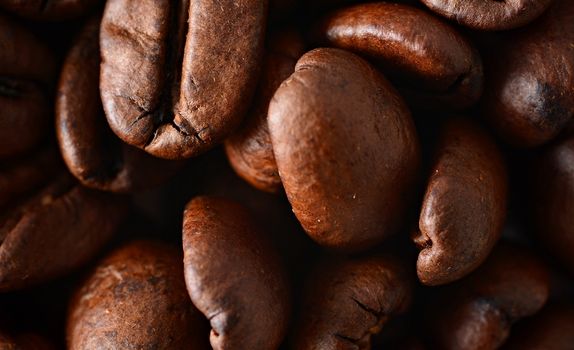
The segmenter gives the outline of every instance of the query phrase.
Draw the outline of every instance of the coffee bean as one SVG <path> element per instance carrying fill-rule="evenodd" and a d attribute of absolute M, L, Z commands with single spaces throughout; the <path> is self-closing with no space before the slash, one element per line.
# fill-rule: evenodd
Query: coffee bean
<path fill-rule="evenodd" d="M 554 4 L 542 18 L 524 30 L 509 34 L 501 38 L 502 42 L 496 49 L 496 54 L 488 68 L 490 80 L 485 89 L 485 95 L 482 103 L 484 116 L 505 141 L 517 147 L 532 147 L 540 145 L 556 137 L 574 115 L 574 44 L 574 2 L 567 0 L 556 0 Z"/>
<path fill-rule="evenodd" d="M 441 109 L 464 109 L 476 103 L 482 92 L 483 71 L 480 57 L 472 45 L 452 27 L 422 10 L 407 5 L 379 2 L 340 9 L 329 15 L 321 22 L 317 29 L 320 43 L 352 51 L 381 65 L 384 72 L 388 74 L 414 107 L 420 108 Z"/>
<path fill-rule="evenodd" d="M 412 297 L 413 281 L 398 259 L 385 255 L 373 255 L 363 257 L 346 259 L 336 258 L 325 259 L 315 267 L 309 277 L 299 312 L 299 318 L 295 323 L 292 348 L 301 350 L 310 349 L 371 349 L 371 336 L 380 332 L 386 323 L 396 315 L 407 310 Z"/>
<path fill-rule="evenodd" d="M 161 243 L 150 241 L 135 241 L 118 248 L 105 257 L 88 276 L 72 299 L 67 325 L 67 343 L 69 349 L 94 349 L 103 347 L 113 349 L 209 349 L 205 340 L 207 336 L 200 313 L 193 307 L 186 293 L 181 262 L 181 252 L 174 247 Z"/>
<path fill-rule="evenodd" d="M 68 167 L 74 176 L 86 186 L 97 189 L 116 192 L 129 192 L 163 183 L 181 167 L 181 162 L 160 160 L 134 147 L 126 145 L 118 139 L 108 127 L 102 107 L 98 87 L 100 66 L 99 49 L 99 32 L 100 18 L 96 17 L 89 20 L 77 38 L 65 61 L 60 79 L 56 104 L 56 129 L 61 152 Z"/>
<path fill-rule="evenodd" d="M 46 136 L 52 113 L 51 106 L 52 89 L 56 72 L 55 58 L 53 53 L 29 31 L 18 23 L 0 14 L 0 159 L 19 155 L 30 150 L 35 146 Z"/>
<path fill-rule="evenodd" d="M 269 129 L 280 177 L 295 214 L 308 234 L 321 245 L 340 250 L 360 250 L 374 246 L 396 231 L 404 218 L 419 163 L 419 147 L 416 133 L 409 111 L 400 97 L 384 77 L 363 60 L 353 54 L 337 49 L 316 49 L 306 54 L 298 61 L 294 73 L 277 90 L 269 106 Z"/>
<path fill-rule="evenodd" d="M 507 177 L 504 161 L 500 152 L 491 137 L 475 123 L 467 119 L 457 118 L 447 122 L 441 133 L 422 205 L 418 226 L 413 238 L 420 251 L 417 263 L 417 271 L 420 281 L 427 285 L 436 285 L 450 283 L 466 275 L 478 267 L 485 260 L 500 236 L 506 215 Z"/>
<path fill-rule="evenodd" d="M 100 85 L 103 103 L 108 121 L 116 134 L 126 142 L 159 157 L 173 159 L 189 158 L 211 148 L 236 129 L 248 107 L 256 85 L 265 29 L 267 1 L 183 1 L 175 2 L 148 0 L 143 1 L 125 0 L 112 0 L 107 2 L 100 33 L 102 56 L 101 79 Z"/>
<path fill-rule="evenodd" d="M 500 1 L 494 0 L 490 1 L 476 0 L 468 0 L 464 2 L 460 2 L 456 0 L 420 0 L 426 5 L 435 12 L 445 17 L 456 21 L 460 24 L 474 29 L 485 30 L 506 30 L 515 28 L 526 25 L 537 18 L 549 7 L 553 0 L 532 0 Z"/>
<path fill-rule="evenodd" d="M 442 349 L 495 349 L 501 346 L 508 336 L 512 324 L 523 318 L 534 314 L 542 308 L 548 298 L 549 290 L 549 278 L 547 269 L 535 256 L 521 248 L 501 243 L 481 267 L 466 278 L 450 286 L 448 291 L 441 293 L 441 299 L 432 301 L 430 305 L 435 305 L 436 310 L 428 316 L 436 347 Z"/>
<path fill-rule="evenodd" d="M 185 278 L 189 294 L 194 304 L 210 321 L 212 330 L 210 336 L 211 346 L 215 349 L 277 349 L 286 333 L 291 307 L 290 289 L 287 276 L 281 264 L 277 253 L 254 222 L 247 210 L 237 203 L 222 198 L 212 197 L 197 197 L 188 204 L 184 213 L 183 232 L 184 264 Z"/>

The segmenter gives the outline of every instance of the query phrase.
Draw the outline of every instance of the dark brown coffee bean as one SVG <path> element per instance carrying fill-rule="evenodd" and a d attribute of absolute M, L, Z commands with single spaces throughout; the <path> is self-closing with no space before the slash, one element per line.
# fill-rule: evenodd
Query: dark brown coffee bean
<path fill-rule="evenodd" d="M 56 103 L 56 129 L 62 155 L 71 173 L 86 186 L 97 189 L 116 192 L 127 192 L 160 184 L 170 177 L 181 166 L 181 162 L 166 161 L 155 158 L 143 151 L 125 144 L 118 139 L 109 128 L 102 108 L 99 90 L 100 59 L 99 54 L 99 18 L 91 18 L 76 40 L 64 63 L 61 75 Z"/>
<path fill-rule="evenodd" d="M 503 348 L 506 350 L 567 350 L 572 349 L 574 342 L 574 306 L 567 304 L 553 304 L 545 308 L 538 314 L 513 328 L 510 338 Z"/>
<path fill-rule="evenodd" d="M 19 289 L 52 279 L 70 272 L 94 257 L 115 231 L 124 215 L 126 204 L 123 198 L 86 189 L 74 184 L 66 175 L 34 197 L 17 205 L 0 216 L 0 291 Z"/>
<path fill-rule="evenodd" d="M 380 2 L 353 6 L 336 11 L 323 20 L 318 30 L 321 42 L 325 44 L 349 50 L 372 60 L 381 65 L 385 73 L 389 75 L 412 104 L 418 108 L 447 109 L 463 109 L 476 103 L 482 92 L 483 78 L 482 63 L 478 53 L 467 40 L 448 24 L 417 8 L 405 5 Z"/>
<path fill-rule="evenodd" d="M 569 0 L 557 0 L 548 12 L 538 21 L 524 30 L 505 35 L 501 46 L 493 49 L 496 53 L 487 68 L 489 78 L 483 101 L 484 116 L 507 142 L 515 146 L 524 147 L 537 146 L 554 138 L 574 116 L 574 44 L 574 2 Z"/>
<path fill-rule="evenodd" d="M 538 160 L 534 164 L 531 172 L 535 174 L 531 183 L 532 195 L 530 199 L 531 203 L 531 216 L 535 232 L 539 240 L 544 243 L 551 253 L 561 260 L 570 271 L 574 271 L 574 145 L 574 131 L 571 134 L 551 145 L 544 150 Z"/>
<path fill-rule="evenodd" d="M 194 304 L 210 321 L 212 330 L 210 336 L 211 345 L 215 349 L 277 349 L 285 334 L 290 316 L 290 287 L 278 255 L 255 224 L 247 210 L 235 202 L 215 197 L 197 197 L 188 204 L 184 213 L 183 232 L 184 263 L 185 277 L 188 291 Z"/>
<path fill-rule="evenodd" d="M 437 148 L 421 211 L 417 230 L 412 239 L 421 250 L 417 262 L 417 271 L 420 281 L 427 285 L 437 285 L 449 283 L 461 278 L 475 269 L 485 260 L 500 236 L 506 215 L 507 175 L 503 158 L 493 139 L 474 122 L 467 119 L 457 118 L 447 122 L 442 131 Z"/>
<path fill-rule="evenodd" d="M 81 16 L 93 9 L 99 4 L 103 2 L 103 0 L 0 0 L 0 6 L 23 17 L 42 20 L 67 20 Z"/>
<path fill-rule="evenodd" d="M 24 27 L 1 15 L 0 16 L 0 159 L 21 154 L 37 145 L 49 130 L 50 120 L 52 113 L 50 100 L 56 69 L 54 54 Z"/>
<path fill-rule="evenodd" d="M 267 122 L 268 109 L 270 101 L 280 84 L 292 74 L 298 57 L 302 52 L 298 54 L 294 51 L 303 45 L 284 37 L 284 47 L 276 48 L 267 52 L 265 56 L 261 79 L 256 93 L 254 102 L 246 117 L 244 125 L 231 137 L 225 141 L 225 149 L 230 163 L 238 175 L 255 187 L 266 192 L 276 193 L 282 190 L 281 180 L 277 169 Z M 292 53 L 296 57 L 289 57 Z"/>
<path fill-rule="evenodd" d="M 69 349 L 208 349 L 207 339 L 207 330 L 203 325 L 201 314 L 193 306 L 186 292 L 181 262 L 182 258 L 179 249 L 161 243 L 149 241 L 136 241 L 117 249 L 104 258 L 90 274 L 72 299 L 67 325 L 67 344 Z"/>
<path fill-rule="evenodd" d="M 359 250 L 374 246 L 397 230 L 404 216 L 419 165 L 419 145 L 414 125 L 406 105 L 385 78 L 361 58 L 339 49 L 316 49 L 304 55 L 298 62 L 294 73 L 277 90 L 269 106 L 269 127 L 275 156 L 282 182 L 295 214 L 309 235 L 321 245 L 342 250 Z"/>
<path fill-rule="evenodd" d="M 410 303 L 413 286 L 412 279 L 399 261 L 389 256 L 377 255 L 367 257 L 344 259 L 335 259 L 324 261 L 317 266 L 309 277 L 299 318 L 295 324 L 294 336 L 291 347 L 298 350 L 313 349 L 371 349 L 371 336 L 380 332 L 387 321 L 397 314 L 405 311 Z"/>
<path fill-rule="evenodd" d="M 237 127 L 248 107 L 256 85 L 265 28 L 267 0 L 230 1 L 190 1 L 172 2 L 165 0 L 109 0 L 102 20 L 101 35 L 102 64 L 100 85 L 104 108 L 109 123 L 116 134 L 126 142 L 159 157 L 173 159 L 188 158 L 211 148 Z"/>
<path fill-rule="evenodd" d="M 34 333 L 19 333 L 14 335 L 4 331 L 0 331 L 0 349 L 5 350 L 54 350 L 57 348 L 43 337 Z"/>
<path fill-rule="evenodd" d="M 460 24 L 474 29 L 485 30 L 504 30 L 516 28 L 528 24 L 537 18 L 549 7 L 553 0 L 523 0 L 507 1 L 491 0 L 487 1 L 481 0 L 467 0 L 462 2 L 455 0 L 420 0 L 433 11 L 445 17 L 456 21 Z"/>
<path fill-rule="evenodd" d="M 438 349 L 459 349 L 472 350 L 497 349 L 506 339 L 513 323 L 524 317 L 532 315 L 539 311 L 546 302 L 549 292 L 549 281 L 548 272 L 543 264 L 533 255 L 519 248 L 499 243 L 483 266 L 466 278 L 450 286 L 448 291 L 442 293 L 442 299 L 432 303 L 436 306 L 435 312 L 429 315 L 430 328 L 434 331 L 433 337 Z"/>

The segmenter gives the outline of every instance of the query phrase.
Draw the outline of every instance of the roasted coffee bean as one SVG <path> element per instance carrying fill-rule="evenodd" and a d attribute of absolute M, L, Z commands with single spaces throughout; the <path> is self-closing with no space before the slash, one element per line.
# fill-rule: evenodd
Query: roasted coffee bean
<path fill-rule="evenodd" d="M 504 30 L 516 28 L 528 24 L 537 18 L 549 7 L 553 0 L 529 0 L 499 1 L 469 0 L 462 2 L 455 0 L 420 0 L 433 11 L 445 17 L 456 21 L 460 24 L 474 29 L 485 30 Z"/>
<path fill-rule="evenodd" d="M 99 54 L 99 29 L 100 21 L 99 17 L 90 20 L 77 38 L 65 61 L 61 75 L 56 103 L 56 129 L 61 152 L 69 170 L 83 185 L 97 189 L 116 192 L 128 192 L 160 184 L 169 178 L 181 166 L 181 162 L 160 160 L 139 149 L 125 144 L 118 139 L 109 128 L 102 108 L 99 90 L 100 59 Z"/>
<path fill-rule="evenodd" d="M 295 214 L 308 234 L 321 245 L 340 250 L 360 250 L 374 246 L 396 231 L 404 218 L 419 165 L 419 146 L 415 128 L 408 108 L 387 80 L 366 62 L 353 54 L 337 49 L 316 49 L 306 54 L 298 61 L 294 73 L 279 87 L 270 104 L 268 120 L 274 153 L 282 182 Z"/>
<path fill-rule="evenodd" d="M 538 314 L 513 328 L 510 338 L 503 348 L 506 350 L 567 350 L 572 349 L 574 342 L 574 306 L 566 304 L 553 304 L 545 308 Z"/>
<path fill-rule="evenodd" d="M 30 150 L 40 142 L 47 134 L 48 128 L 51 123 L 50 118 L 52 114 L 51 105 L 52 89 L 56 72 L 55 57 L 50 50 L 24 27 L 0 14 L 0 159 L 18 155 Z"/>
<path fill-rule="evenodd" d="M 197 308 L 209 319 L 211 326 L 210 342 L 214 349 L 277 349 L 284 337 L 290 316 L 290 288 L 286 274 L 280 262 L 280 258 L 255 223 L 247 210 L 237 203 L 217 197 L 197 197 L 188 204 L 184 213 L 183 232 L 184 264 L 185 279 L 190 297 Z"/>
<path fill-rule="evenodd" d="M 430 328 L 434 332 L 432 336 L 436 342 L 436 349 L 455 349 L 476 350 L 495 349 L 502 345 L 508 336 L 512 324 L 524 317 L 536 314 L 544 305 L 549 295 L 549 283 L 548 272 L 545 267 L 534 255 L 517 247 L 500 243 L 483 266 L 461 281 L 450 286 L 448 291 L 442 294 L 442 299 L 431 303 L 437 307 L 429 317 Z"/>
<path fill-rule="evenodd" d="M 20 199 L 21 197 L 26 196 L 37 190 L 44 185 L 57 173 L 61 170 L 61 166 L 58 154 L 53 148 L 47 148 L 29 156 L 13 160 L 13 161 L 0 163 L 0 209 L 4 209 L 9 204 Z"/>
<path fill-rule="evenodd" d="M 468 119 L 456 118 L 446 122 L 441 133 L 422 205 L 417 231 L 413 235 L 414 242 L 421 249 L 417 263 L 417 273 L 421 282 L 427 285 L 437 285 L 449 283 L 461 278 L 475 269 L 485 260 L 500 236 L 506 215 L 507 175 L 503 158 L 492 138 L 474 122 Z"/>
<path fill-rule="evenodd" d="M 107 4 L 102 22 L 100 38 L 102 54 L 101 81 L 101 96 L 108 121 L 116 134 L 126 142 L 159 157 L 174 159 L 188 158 L 211 148 L 237 127 L 247 109 L 256 85 L 265 29 L 267 0 L 221 1 L 203 1 L 109 0 Z"/>
<path fill-rule="evenodd" d="M 469 42 L 452 27 L 440 20 L 420 9 L 406 5 L 379 2 L 353 6 L 336 11 L 325 18 L 319 26 L 318 33 L 321 43 L 349 50 L 372 60 L 381 65 L 384 72 L 389 75 L 398 88 L 416 108 L 446 109 L 463 109 L 476 103 L 482 92 L 483 78 L 482 62 L 478 53 Z"/>
<path fill-rule="evenodd" d="M 67 325 L 67 344 L 69 349 L 175 349 L 208 349 L 207 339 L 207 331 L 200 313 L 193 306 L 186 292 L 181 262 L 182 258 L 179 250 L 166 244 L 150 241 L 137 241 L 125 245 L 117 249 L 104 258 L 89 275 L 72 299 Z"/>
<path fill-rule="evenodd" d="M 35 196 L 16 205 L 0 216 L 0 291 L 16 290 L 37 284 L 71 272 L 94 257 L 115 231 L 125 213 L 126 202 L 123 198 L 86 189 L 74 184 L 68 176 L 61 176 L 61 179 L 48 186 Z"/>
<path fill-rule="evenodd" d="M 572 132 L 546 148 L 534 163 L 531 170 L 534 176 L 529 187 L 531 214 L 534 230 L 539 240 L 544 243 L 551 253 L 561 260 L 568 269 L 574 272 L 574 142 L 574 132 Z"/>
<path fill-rule="evenodd" d="M 303 350 L 308 349 L 371 349 L 371 336 L 379 333 L 389 319 L 406 310 L 410 303 L 413 286 L 413 278 L 409 275 L 401 262 L 394 258 L 384 255 L 375 255 L 359 258 L 333 258 L 323 261 L 317 265 L 309 276 L 302 305 L 299 311 L 299 318 L 295 323 L 295 328 L 291 349 Z"/>
<path fill-rule="evenodd" d="M 0 0 L 0 6 L 23 17 L 42 20 L 67 20 L 82 16 L 92 10 L 104 0 Z"/>
<path fill-rule="evenodd" d="M 0 331 L 0 349 L 5 350 L 54 350 L 57 348 L 43 337 L 34 333 L 27 332 L 23 333 L 13 334 L 4 331 Z"/>
<path fill-rule="evenodd" d="M 283 47 L 277 47 L 268 51 L 265 56 L 261 79 L 255 95 L 255 100 L 246 117 L 245 122 L 237 132 L 225 142 L 225 149 L 230 163 L 238 175 L 255 187 L 266 192 L 276 193 L 282 190 L 281 180 L 278 173 L 269 132 L 267 120 L 269 103 L 279 85 L 293 73 L 297 59 L 302 53 L 302 44 L 296 39 L 285 37 L 282 42 Z"/>
<path fill-rule="evenodd" d="M 524 30 L 502 36 L 502 44 L 493 49 L 496 53 L 487 67 L 489 79 L 483 102 L 484 117 L 489 121 L 505 141 L 515 146 L 526 147 L 538 146 L 554 138 L 572 118 L 574 114 L 574 49 L 574 2 L 569 0 L 556 0 L 554 4 L 540 20 Z"/>

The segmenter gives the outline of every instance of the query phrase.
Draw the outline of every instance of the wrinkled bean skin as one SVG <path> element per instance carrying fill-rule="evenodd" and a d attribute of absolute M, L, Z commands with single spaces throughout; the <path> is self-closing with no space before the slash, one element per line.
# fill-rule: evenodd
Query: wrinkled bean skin
<path fill-rule="evenodd" d="M 496 49 L 496 55 L 486 69 L 490 78 L 482 103 L 484 116 L 505 141 L 516 147 L 536 147 L 554 138 L 574 116 L 574 44 L 574 1 L 555 0 L 555 3 L 541 19 L 524 30 L 502 37 L 503 45 Z"/>
<path fill-rule="evenodd" d="M 358 56 L 338 49 L 315 49 L 299 59 L 294 73 L 279 87 L 270 104 L 268 119 L 273 149 L 281 179 L 294 213 L 310 237 L 323 246 L 338 250 L 355 251 L 374 246 L 395 232 L 405 215 L 410 192 L 415 182 L 420 160 L 419 143 L 410 113 L 401 98 L 383 76 Z"/>
<path fill-rule="evenodd" d="M 317 265 L 308 279 L 303 302 L 295 329 L 291 348 L 299 350 L 322 349 L 371 349 L 371 336 L 379 333 L 387 321 L 395 315 L 405 311 L 409 306 L 412 295 L 413 281 L 397 259 L 382 254 L 364 257 L 343 259 L 332 258 Z"/>
<path fill-rule="evenodd" d="M 61 179 L 52 184 L 32 198 L 12 208 L 0 217 L 0 291 L 10 291 L 25 288 L 63 275 L 76 269 L 94 257 L 115 231 L 126 211 L 125 199 L 94 191 L 75 185 L 64 175 Z"/>
<path fill-rule="evenodd" d="M 246 118 L 245 123 L 238 132 L 225 141 L 225 150 L 231 165 L 237 174 L 253 186 L 261 190 L 272 193 L 277 193 L 282 190 L 282 186 L 274 156 L 267 121 L 267 113 L 270 100 L 280 84 L 292 74 L 297 60 L 281 53 L 269 52 L 265 57 L 262 75 L 253 105 Z"/>
<path fill-rule="evenodd" d="M 318 31 L 321 43 L 348 50 L 368 58 L 382 66 L 384 72 L 390 76 L 413 106 L 435 109 L 449 109 L 454 110 L 463 109 L 476 103 L 482 92 L 483 78 L 482 63 L 478 53 L 470 43 L 451 26 L 420 9 L 405 5 L 379 2 L 359 5 L 338 10 L 326 17 L 319 26 Z"/>
<path fill-rule="evenodd" d="M 505 350 L 566 350 L 571 349 L 574 342 L 574 307 L 571 305 L 553 304 L 545 308 L 541 312 L 514 328 L 508 341 L 503 348 Z"/>
<path fill-rule="evenodd" d="M 574 131 L 568 135 L 547 147 L 533 165 L 531 171 L 535 174 L 531 185 L 531 213 L 530 218 L 534 219 L 533 226 L 537 237 L 570 271 L 574 271 L 574 257 L 572 253 L 574 249 Z"/>
<path fill-rule="evenodd" d="M 99 90 L 99 72 L 100 68 L 99 49 L 99 16 L 89 20 L 77 38 L 64 63 L 60 79 L 56 104 L 56 129 L 61 153 L 70 172 L 85 186 L 96 189 L 115 192 L 130 192 L 160 184 L 170 177 L 181 166 L 180 162 L 160 160 L 135 147 L 129 146 L 120 141 L 109 128 L 102 108 Z"/>
<path fill-rule="evenodd" d="M 33 333 L 22 333 L 14 335 L 0 330 L 0 349 L 5 350 L 53 350 L 57 349 L 47 340 L 43 337 Z"/>
<path fill-rule="evenodd" d="M 210 149 L 237 128 L 246 112 L 257 82 L 265 29 L 267 2 L 259 0 L 223 1 L 185 1 L 175 4 L 166 0 L 112 0 L 107 2 L 102 23 L 100 38 L 102 59 L 100 88 L 105 112 L 111 128 L 121 139 L 158 157 L 172 159 L 188 158 Z"/>
<path fill-rule="evenodd" d="M 291 301 L 287 275 L 281 264 L 280 257 L 256 225 L 247 210 L 237 203 L 219 197 L 196 197 L 187 206 L 184 213 L 183 232 L 184 268 L 186 285 L 192 301 L 211 323 L 210 343 L 214 349 L 277 349 L 285 335 L 290 315 Z"/>
<path fill-rule="evenodd" d="M 491 137 L 474 122 L 468 119 L 456 118 L 446 122 L 439 139 L 419 218 L 419 228 L 413 236 L 413 240 L 420 250 L 417 265 L 417 273 L 422 284 L 433 286 L 450 283 L 463 277 L 475 269 L 485 260 L 500 236 L 506 215 L 507 187 L 507 173 L 502 155 Z"/>
<path fill-rule="evenodd" d="M 25 28 L 0 14 L 0 159 L 19 155 L 33 148 L 46 136 L 52 113 L 50 99 L 56 71 L 55 57 L 51 51 Z"/>
<path fill-rule="evenodd" d="M 551 4 L 554 0 L 522 0 L 508 1 L 486 0 L 468 0 L 464 1 L 450 0 L 420 0 L 433 11 L 460 24 L 474 29 L 483 30 L 505 30 L 512 29 L 523 26 L 531 22 L 540 16 Z"/>
<path fill-rule="evenodd" d="M 509 335 L 511 325 L 521 318 L 535 314 L 544 306 L 549 294 L 549 278 L 547 269 L 536 257 L 520 248 L 500 243 L 495 249 L 484 265 L 466 278 L 450 286 L 450 290 L 443 295 L 444 299 L 434 303 L 439 309 L 430 317 L 431 327 L 434 332 L 433 337 L 439 349 L 461 349 L 474 350 L 495 349 L 501 346 Z"/>
<path fill-rule="evenodd" d="M 72 299 L 67 324 L 67 338 L 68 348 L 73 350 L 106 348 L 116 349 L 208 349 L 203 331 L 201 314 L 193 306 L 188 298 L 183 277 L 181 254 L 176 248 L 158 242 L 148 241 L 135 241 L 118 248 L 101 261 L 83 283 Z"/>
<path fill-rule="evenodd" d="M 103 2 L 102 0 L 0 0 L 0 6 L 19 15 L 27 18 L 43 20 L 67 20 L 79 17 L 87 13 L 99 4 Z"/>

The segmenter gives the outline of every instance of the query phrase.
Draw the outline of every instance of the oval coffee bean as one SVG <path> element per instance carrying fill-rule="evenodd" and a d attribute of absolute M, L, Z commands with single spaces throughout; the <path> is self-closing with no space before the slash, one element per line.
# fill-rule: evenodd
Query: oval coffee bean
<path fill-rule="evenodd" d="M 256 85 L 265 28 L 267 0 L 221 1 L 203 1 L 109 0 L 106 6 L 100 34 L 102 55 L 101 80 L 100 84 L 103 103 L 108 121 L 116 134 L 126 142 L 159 157 L 173 159 L 189 158 L 213 147 L 238 126 L 248 106 Z"/>
<path fill-rule="evenodd" d="M 279 87 L 270 104 L 268 120 L 274 153 L 282 182 L 295 214 L 308 234 L 321 245 L 341 250 L 359 250 L 374 246 L 396 231 L 403 220 L 419 165 L 419 146 L 415 128 L 409 111 L 400 97 L 384 77 L 358 56 L 338 49 L 316 49 L 304 55 L 298 62 L 294 73 Z"/>
<path fill-rule="evenodd" d="M 94 257 L 114 233 L 125 213 L 126 204 L 123 198 L 86 189 L 74 184 L 69 178 L 60 176 L 61 179 L 49 186 L 34 197 L 15 206 L 0 217 L 0 291 L 6 291 L 20 289 L 64 275 L 79 267 Z"/>
<path fill-rule="evenodd" d="M 368 4 L 361 4 L 336 11 L 325 18 L 321 23 L 318 31 L 322 43 L 351 51 L 370 59 L 382 66 L 384 72 L 389 75 L 413 106 L 424 108 L 441 109 L 463 109 L 476 103 L 482 92 L 483 78 L 482 62 L 477 52 L 470 43 L 452 27 L 420 9 L 406 5 L 379 2 Z"/>
<path fill-rule="evenodd" d="M 215 349 L 277 349 L 285 335 L 290 315 L 290 289 L 287 276 L 281 264 L 279 255 L 256 226 L 248 211 L 235 202 L 215 197 L 197 197 L 190 202 L 185 209 L 183 227 L 184 271 L 188 291 L 194 304 L 210 321 L 212 329 L 210 336 L 211 345 Z"/>
<path fill-rule="evenodd" d="M 486 0 L 467 0 L 463 2 L 455 0 L 420 0 L 433 11 L 445 17 L 456 21 L 460 24 L 474 29 L 485 30 L 506 30 L 515 28 L 526 25 L 538 17 L 549 7 L 553 0 L 518 0 L 508 1 Z"/>
<path fill-rule="evenodd" d="M 417 232 L 413 236 L 414 243 L 421 249 L 417 263 L 417 273 L 421 282 L 427 285 L 438 285 L 452 282 L 468 274 L 476 268 L 485 260 L 500 236 L 506 215 L 507 175 L 503 158 L 493 139 L 471 120 L 457 118 L 447 122 L 440 137 L 422 205 Z"/>
<path fill-rule="evenodd" d="M 434 302 L 438 309 L 429 317 L 438 349 L 459 349 L 472 350 L 497 349 L 506 339 L 513 323 L 524 317 L 536 314 L 544 305 L 549 295 L 549 281 L 548 272 L 543 264 L 533 255 L 519 248 L 499 243 L 485 264 L 471 275 L 457 283 L 449 286 L 450 290 L 441 294 L 444 299 Z"/>
<path fill-rule="evenodd" d="M 574 116 L 574 51 L 574 2 L 567 0 L 558 0 L 541 19 L 524 30 L 502 37 L 504 44 L 495 49 L 497 54 L 492 58 L 492 64 L 486 67 L 490 78 L 483 101 L 484 115 L 505 141 L 515 146 L 524 147 L 538 146 L 554 138 Z"/>
<path fill-rule="evenodd" d="M 531 204 L 531 217 L 533 221 L 534 230 L 539 240 L 544 243 L 551 253 L 557 257 L 570 271 L 574 271 L 574 257 L 572 253 L 574 249 L 574 132 L 568 135 L 547 147 L 542 153 L 532 170 L 535 175 L 531 184 L 532 191 Z"/>
<path fill-rule="evenodd" d="M 55 57 L 50 50 L 24 27 L 0 14 L 0 159 L 18 155 L 29 150 L 38 144 L 48 133 L 52 113 L 50 101 L 52 97 L 52 87 L 56 72 Z"/>
<path fill-rule="evenodd" d="M 574 343 L 574 306 L 567 304 L 554 304 L 545 308 L 538 314 L 514 328 L 508 341 L 503 348 L 506 350 L 566 350 L 571 349 Z"/>
<path fill-rule="evenodd" d="M 157 159 L 143 151 L 125 144 L 118 139 L 109 128 L 102 108 L 99 90 L 99 73 L 100 69 L 99 46 L 99 31 L 100 19 L 96 17 L 89 20 L 77 38 L 66 58 L 61 74 L 56 103 L 56 130 L 62 155 L 71 173 L 85 186 L 97 189 L 116 192 L 128 192 L 160 184 L 173 175 L 182 163 Z"/>
<path fill-rule="evenodd" d="M 102 0 L 0 0 L 0 6 L 23 17 L 42 20 L 67 20 L 79 17 L 87 13 L 93 9 L 99 4 L 103 2 Z"/>
<path fill-rule="evenodd" d="M 390 256 L 375 255 L 360 258 L 334 259 L 320 263 L 309 277 L 305 291 L 304 300 L 300 310 L 299 320 L 295 324 L 295 328 L 292 348 L 297 350 L 314 349 L 371 349 L 371 336 L 380 332 L 387 321 L 397 314 L 406 311 L 412 297 L 413 281 L 400 262 Z"/>
<path fill-rule="evenodd" d="M 97 349 L 102 347 L 112 349 L 207 349 L 206 334 L 201 334 L 204 329 L 201 314 L 193 307 L 186 292 L 181 262 L 181 252 L 173 247 L 161 243 L 149 241 L 135 241 L 117 249 L 104 258 L 89 275 L 72 299 L 67 324 L 67 343 L 69 349 Z"/>
<path fill-rule="evenodd" d="M 254 103 L 247 115 L 243 126 L 233 135 L 225 141 L 225 150 L 230 163 L 237 174 L 253 186 L 261 190 L 272 193 L 276 193 L 282 190 L 282 186 L 274 156 L 267 121 L 268 109 L 270 101 L 280 84 L 293 73 L 297 58 L 290 57 L 282 52 L 276 52 L 270 51 L 265 56 L 261 79 L 255 95 Z M 291 42 L 286 44 L 293 45 Z"/>

